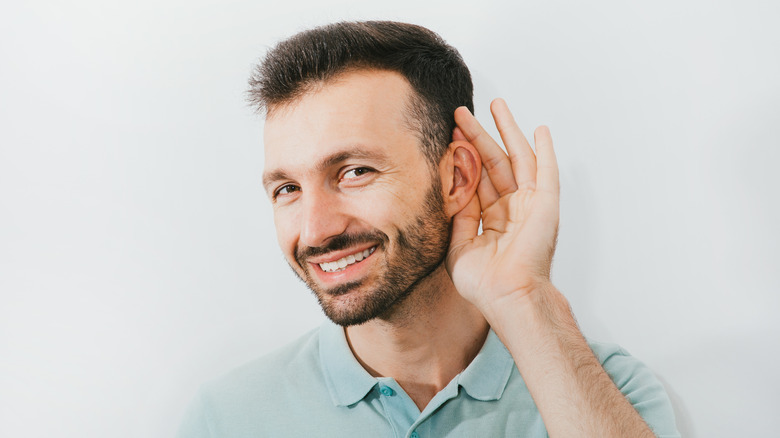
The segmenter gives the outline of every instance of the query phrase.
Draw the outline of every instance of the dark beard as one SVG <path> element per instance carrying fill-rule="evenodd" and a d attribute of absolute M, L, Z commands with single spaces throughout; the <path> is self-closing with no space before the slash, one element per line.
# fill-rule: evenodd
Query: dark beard
<path fill-rule="evenodd" d="M 409 226 L 399 230 L 394 242 L 384 233 L 378 230 L 357 234 L 345 234 L 333 237 L 324 247 L 313 247 L 299 248 L 295 255 L 296 261 L 303 270 L 303 276 L 293 269 L 315 294 L 326 316 L 335 323 L 342 326 L 358 325 L 387 314 L 410 296 L 420 282 L 434 271 L 444 262 L 449 245 L 451 230 L 451 222 L 444 210 L 444 203 L 438 178 L 434 176 L 433 182 L 425 198 L 422 211 Z M 330 289 L 323 289 L 316 284 L 307 268 L 308 258 L 364 243 L 374 244 L 387 255 L 384 270 L 370 290 L 359 292 L 361 288 L 366 287 L 364 280 L 343 284 Z M 355 292 L 355 297 L 347 297 L 348 305 L 333 302 L 332 298 L 346 295 Z"/>

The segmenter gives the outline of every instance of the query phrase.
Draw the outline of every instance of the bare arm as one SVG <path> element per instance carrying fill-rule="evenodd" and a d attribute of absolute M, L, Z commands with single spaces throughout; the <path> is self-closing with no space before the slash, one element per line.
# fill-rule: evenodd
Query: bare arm
<path fill-rule="evenodd" d="M 581 334 L 569 309 L 568 303 L 561 293 L 550 284 L 547 289 L 535 291 L 528 296 L 527 303 L 508 304 L 488 318 L 496 332 L 510 351 L 538 407 L 551 437 L 591 436 L 596 437 L 654 437 L 653 433 L 606 373 Z"/>

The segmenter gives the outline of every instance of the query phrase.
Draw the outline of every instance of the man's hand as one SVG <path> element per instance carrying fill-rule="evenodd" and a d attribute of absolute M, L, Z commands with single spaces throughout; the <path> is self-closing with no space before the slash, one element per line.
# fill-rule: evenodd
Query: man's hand
<path fill-rule="evenodd" d="M 517 124 L 503 99 L 495 99 L 491 105 L 491 111 L 507 152 L 498 145 L 464 106 L 455 111 L 456 127 L 453 140 L 466 140 L 477 148 L 483 163 L 482 176 L 475 196 L 467 206 L 454 216 L 452 239 L 447 260 L 447 269 L 458 291 L 481 310 L 489 320 L 494 310 L 521 299 L 535 291 L 547 289 L 550 281 L 550 268 L 555 247 L 559 217 L 559 191 L 558 170 L 549 130 L 544 126 L 537 128 L 534 134 L 536 155 Z M 482 234 L 477 233 L 482 221 Z"/>

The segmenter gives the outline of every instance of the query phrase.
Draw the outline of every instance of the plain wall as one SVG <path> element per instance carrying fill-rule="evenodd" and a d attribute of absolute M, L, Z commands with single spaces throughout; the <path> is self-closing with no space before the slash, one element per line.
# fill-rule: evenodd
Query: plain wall
<path fill-rule="evenodd" d="M 276 41 L 313 25 L 344 19 L 393 19 L 426 25 L 458 48 L 473 71 L 478 118 L 489 124 L 488 102 L 504 96 L 527 135 L 540 123 L 551 126 L 561 170 L 562 221 L 553 279 L 570 300 L 584 332 L 593 339 L 619 343 L 650 366 L 668 387 L 684 437 L 767 436 L 780 430 L 777 413 L 780 282 L 778 277 L 780 158 L 780 8 L 775 1 L 519 2 L 428 2 L 397 0 L 376 6 L 359 1 L 140 1 L 129 2 L 81 1 L 5 2 L 0 17 L 0 435 L 10 437 L 171 437 L 198 385 L 284 344 L 319 324 L 323 318 L 313 297 L 288 269 L 276 244 L 269 204 L 261 187 L 263 122 L 243 102 L 247 77 L 254 62 Z"/>

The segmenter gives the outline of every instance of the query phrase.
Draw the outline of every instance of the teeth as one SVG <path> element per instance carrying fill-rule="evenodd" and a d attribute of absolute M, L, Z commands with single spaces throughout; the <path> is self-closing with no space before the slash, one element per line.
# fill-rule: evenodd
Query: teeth
<path fill-rule="evenodd" d="M 361 252 L 349 255 L 338 260 L 337 261 L 320 263 L 321 269 L 326 272 L 333 272 L 345 269 L 348 266 L 357 262 L 361 261 L 367 257 L 374 252 L 375 248 L 376 247 L 372 247 Z"/>

